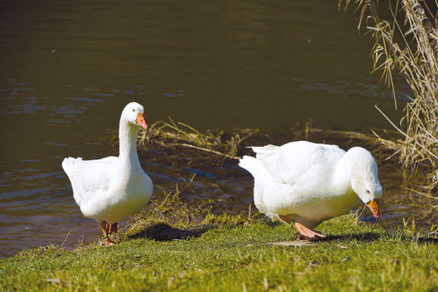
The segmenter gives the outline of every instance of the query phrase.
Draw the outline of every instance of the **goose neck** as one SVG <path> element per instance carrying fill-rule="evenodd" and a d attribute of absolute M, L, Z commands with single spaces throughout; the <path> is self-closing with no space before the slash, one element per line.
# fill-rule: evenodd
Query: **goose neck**
<path fill-rule="evenodd" d="M 132 126 L 122 119 L 119 126 L 119 157 L 129 163 L 139 164 L 136 146 L 138 130 L 136 127 Z"/>
<path fill-rule="evenodd" d="M 351 162 L 348 156 L 344 155 L 339 161 L 336 166 L 333 177 L 333 182 L 332 180 L 333 185 L 339 188 L 339 192 L 344 192 L 350 189 L 351 189 L 351 181 L 352 169 Z"/>

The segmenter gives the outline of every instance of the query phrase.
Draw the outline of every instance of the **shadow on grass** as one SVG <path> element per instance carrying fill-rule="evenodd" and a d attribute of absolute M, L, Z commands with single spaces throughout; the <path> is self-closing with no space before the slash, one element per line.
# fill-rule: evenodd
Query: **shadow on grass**
<path fill-rule="evenodd" d="M 277 221 L 274 221 L 266 220 L 265 223 L 272 228 L 282 225 L 283 225 L 285 224 Z"/>
<path fill-rule="evenodd" d="M 367 232 L 369 233 L 352 234 L 334 235 L 328 235 L 323 239 L 320 240 L 324 242 L 338 240 L 347 240 L 368 241 L 374 241 L 380 239 L 382 236 L 382 234 L 375 233 L 371 232 Z"/>
<path fill-rule="evenodd" d="M 210 228 L 206 227 L 198 229 L 182 229 L 176 228 L 164 223 L 158 223 L 143 230 L 133 235 L 127 237 L 131 239 L 141 238 L 145 238 L 152 239 L 156 241 L 185 240 L 198 237 L 204 233 Z"/>
<path fill-rule="evenodd" d="M 429 243 L 433 243 L 438 244 L 438 238 L 436 237 L 428 237 L 424 238 L 422 237 L 417 240 L 420 242 Z"/>
<path fill-rule="evenodd" d="M 397 238 L 404 241 L 415 241 L 423 243 L 438 243 L 438 237 L 415 237 L 407 235 L 399 235 L 391 233 L 378 234 L 378 233 L 369 232 L 367 233 L 355 234 L 333 235 L 327 235 L 326 238 L 319 240 L 322 242 L 328 242 L 336 240 L 348 240 L 367 241 L 371 242 L 377 240 L 381 238 Z"/>

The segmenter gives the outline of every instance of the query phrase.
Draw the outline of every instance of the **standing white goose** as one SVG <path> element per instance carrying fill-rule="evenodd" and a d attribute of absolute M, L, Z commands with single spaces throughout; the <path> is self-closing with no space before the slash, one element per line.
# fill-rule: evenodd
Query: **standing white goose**
<path fill-rule="evenodd" d="M 254 202 L 259 211 L 274 219 L 278 218 L 289 225 L 294 221 L 294 226 L 300 234 L 300 238 L 307 239 L 314 239 L 326 237 L 312 229 L 325 220 L 344 214 L 357 205 L 360 200 L 369 206 L 376 220 L 380 215 L 378 203 L 382 193 L 382 188 L 378 178 L 378 169 L 374 158 L 366 149 L 359 147 L 353 147 L 346 152 L 335 145 L 318 144 L 305 141 L 298 141 L 279 146 L 269 145 L 262 147 L 251 147 L 256 154 L 256 158 L 245 155 L 240 161 L 239 165 L 249 171 L 254 178 Z"/>
<path fill-rule="evenodd" d="M 110 156 L 101 159 L 84 161 L 80 158 L 65 158 L 62 163 L 63 168 L 70 180 L 73 191 L 73 196 L 85 217 L 95 219 L 99 222 L 106 240 L 106 246 L 115 244 L 110 237 L 111 233 L 117 232 L 117 221 L 138 211 L 144 207 L 150 199 L 153 191 L 153 183 L 149 176 L 143 171 L 138 158 L 136 147 L 137 135 L 140 127 L 146 130 L 148 126 L 144 117 L 144 107 L 136 102 L 131 102 L 122 110 L 119 126 L 119 157 Z"/>

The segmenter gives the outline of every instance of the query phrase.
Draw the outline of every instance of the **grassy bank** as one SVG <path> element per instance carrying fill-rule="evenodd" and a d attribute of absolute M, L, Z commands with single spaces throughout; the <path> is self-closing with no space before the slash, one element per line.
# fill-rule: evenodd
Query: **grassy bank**
<path fill-rule="evenodd" d="M 352 214 L 326 221 L 317 229 L 329 236 L 326 240 L 312 244 L 302 245 L 295 242 L 296 237 L 286 225 L 271 222 L 242 201 L 237 201 L 237 195 L 223 201 L 224 195 L 234 194 L 229 190 L 216 191 L 228 186 L 228 180 L 247 175 L 227 162 L 247 150 L 245 145 L 266 140 L 282 141 L 247 130 L 231 134 L 213 133 L 204 136 L 188 126 L 179 127 L 174 123 L 157 123 L 173 130 L 152 131 L 142 138 L 148 149 L 139 149 L 140 157 L 151 162 L 159 161 L 157 173 L 163 173 L 164 165 L 172 165 L 172 170 L 178 172 L 169 174 L 173 178 L 178 178 L 179 182 L 164 184 L 167 180 L 156 180 L 154 197 L 145 209 L 134 216 L 115 239 L 120 244 L 106 249 L 97 242 L 82 245 L 73 250 L 66 250 L 59 246 L 49 246 L 23 251 L 16 256 L 0 260 L 0 287 L 4 290 L 121 290 L 226 291 L 292 291 L 337 290 L 438 291 L 438 248 L 437 227 L 427 223 L 420 233 L 412 224 L 385 230 L 380 223 L 363 223 Z M 323 132 L 305 128 L 300 135 L 329 142 L 339 134 L 346 139 L 346 144 L 374 145 L 374 139 L 355 133 L 330 133 L 329 140 Z M 179 172 L 188 167 L 190 174 L 196 169 L 208 171 L 209 167 L 216 169 L 214 185 L 209 178 L 204 186 L 202 178 Z M 221 186 L 217 183 L 223 176 L 227 181 Z M 232 184 L 233 189 L 240 184 Z"/>
<path fill-rule="evenodd" d="M 326 241 L 301 247 L 276 245 L 270 243 L 289 242 L 295 238 L 288 226 L 268 222 L 262 219 L 248 219 L 224 217 L 214 224 L 211 216 L 210 222 L 194 229 L 174 228 L 164 223 L 151 225 L 136 232 L 137 236 L 127 236 L 116 246 L 105 248 L 94 245 L 68 252 L 56 246 L 51 246 L 23 252 L 15 257 L 0 260 L 0 286 L 7 290 L 56 290 L 60 288 L 71 290 L 124 290 L 128 289 L 149 290 L 163 290 L 167 289 L 185 291 L 258 291 L 269 290 L 284 291 L 303 290 L 307 291 L 322 290 L 342 290 L 433 291 L 438 288 L 438 247 L 432 238 L 415 236 L 407 227 L 399 232 L 389 233 L 375 225 L 358 222 L 351 214 L 323 223 L 318 230 L 330 235 Z M 164 240 L 152 239 L 160 233 L 171 235 Z"/>

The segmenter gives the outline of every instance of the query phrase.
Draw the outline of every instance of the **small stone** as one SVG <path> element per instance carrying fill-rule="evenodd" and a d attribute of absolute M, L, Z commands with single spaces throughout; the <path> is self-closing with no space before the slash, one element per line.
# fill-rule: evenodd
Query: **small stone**
<path fill-rule="evenodd" d="M 174 276 L 170 276 L 168 279 L 168 286 L 170 286 L 172 284 L 176 277 Z"/>
<path fill-rule="evenodd" d="M 304 240 L 296 240 L 298 241 L 284 242 L 275 242 L 269 243 L 266 245 L 271 246 L 281 246 L 290 247 L 288 246 L 298 247 L 314 245 L 317 243 L 313 242 Z"/>
<path fill-rule="evenodd" d="M 61 282 L 59 278 L 56 278 L 52 279 L 47 279 L 47 282 L 54 283 L 58 283 L 59 284 Z"/>

